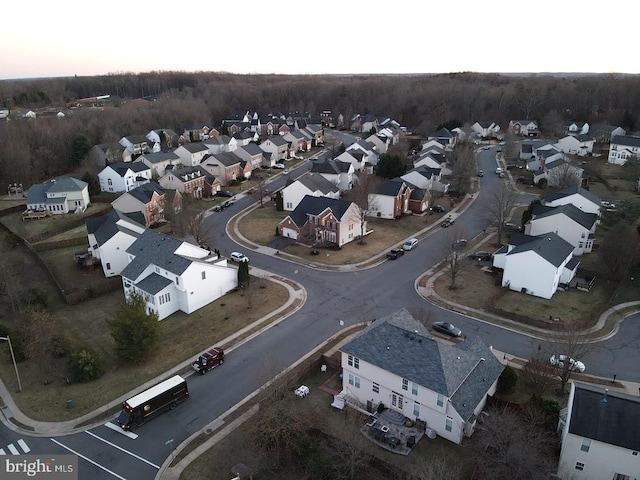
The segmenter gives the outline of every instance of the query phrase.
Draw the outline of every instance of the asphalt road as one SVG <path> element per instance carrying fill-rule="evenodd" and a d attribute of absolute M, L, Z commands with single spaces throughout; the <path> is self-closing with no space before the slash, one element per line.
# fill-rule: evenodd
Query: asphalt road
<path fill-rule="evenodd" d="M 79 433 L 55 438 L 20 436 L 3 427 L 0 431 L 0 445 L 17 445 L 19 439 L 25 440 L 32 453 L 75 453 L 81 456 L 79 478 L 97 480 L 114 478 L 140 480 L 154 478 L 161 464 L 183 440 L 211 423 L 225 411 L 245 398 L 261 385 L 345 326 L 376 318 L 405 307 L 416 317 L 451 321 L 468 335 L 478 335 L 488 344 L 511 355 L 527 358 L 532 357 L 543 342 L 514 331 L 489 324 L 478 319 L 436 307 L 417 294 L 414 285 L 416 279 L 441 259 L 453 235 L 471 238 L 481 233 L 489 222 L 483 213 L 488 200 L 502 180 L 495 173 L 495 148 L 479 153 L 479 168 L 487 172 L 480 180 L 482 188 L 477 200 L 457 218 L 454 227 L 439 229 L 419 243 L 418 247 L 395 261 L 385 261 L 374 267 L 354 272 L 326 272 L 240 247 L 226 235 L 220 235 L 217 246 L 222 252 L 241 251 L 250 257 L 251 265 L 296 280 L 307 290 L 307 301 L 301 309 L 261 334 L 229 352 L 224 365 L 203 376 L 195 375 L 188 378 L 191 398 L 174 410 L 161 416 L 138 429 L 135 438 L 130 438 L 115 429 L 101 426 Z M 607 376 L 617 373 L 618 379 L 640 382 L 639 358 L 640 332 L 637 314 L 623 321 L 618 335 L 600 343 L 584 361 L 592 374 Z M 252 202 L 251 198 L 241 198 L 229 209 L 210 215 L 207 219 L 222 233 L 231 216 Z M 282 175 L 269 186 L 274 190 L 284 185 L 286 178 Z M 290 172 L 291 176 L 297 176 L 310 168 L 308 163 Z M 522 203 L 527 203 L 535 196 L 523 194 Z"/>

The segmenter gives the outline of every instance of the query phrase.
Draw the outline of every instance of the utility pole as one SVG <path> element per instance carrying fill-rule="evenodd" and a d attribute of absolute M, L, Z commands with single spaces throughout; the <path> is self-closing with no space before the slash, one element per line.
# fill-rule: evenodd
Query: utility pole
<path fill-rule="evenodd" d="M 23 391 L 22 390 L 20 378 L 18 372 L 17 365 L 9 336 L 7 334 L 7 337 L 0 337 L 0 340 L 5 340 L 8 342 L 11 355 L 16 375 L 18 384 L 18 388 L 21 393 Z"/>

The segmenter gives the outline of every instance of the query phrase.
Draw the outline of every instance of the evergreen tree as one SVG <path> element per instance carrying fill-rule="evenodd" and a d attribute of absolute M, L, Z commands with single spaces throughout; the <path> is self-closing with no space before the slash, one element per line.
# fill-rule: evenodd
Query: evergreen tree
<path fill-rule="evenodd" d="M 116 345 L 115 349 L 117 357 L 124 361 L 135 363 L 141 361 L 145 355 L 151 352 L 157 344 L 160 336 L 160 326 L 158 322 L 158 315 L 154 313 L 146 314 L 146 303 L 143 297 L 137 294 L 131 294 L 126 303 L 117 313 L 115 318 L 106 322 Z"/>

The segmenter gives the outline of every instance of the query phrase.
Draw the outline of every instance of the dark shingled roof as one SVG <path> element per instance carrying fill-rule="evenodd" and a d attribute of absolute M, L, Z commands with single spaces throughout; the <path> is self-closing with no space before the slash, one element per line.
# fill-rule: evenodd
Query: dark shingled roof
<path fill-rule="evenodd" d="M 204 144 L 201 142 L 194 142 L 192 143 L 186 143 L 182 145 L 182 147 L 191 153 L 197 153 L 203 151 L 208 151 L 208 147 Z"/>
<path fill-rule="evenodd" d="M 157 182 L 151 181 L 151 182 L 144 184 L 129 191 L 128 194 L 132 195 L 132 196 L 146 205 L 152 198 L 154 192 L 160 195 L 164 195 L 165 191 Z"/>
<path fill-rule="evenodd" d="M 316 173 L 333 174 L 348 173 L 348 172 L 352 165 L 350 162 L 345 162 L 338 160 L 333 159 L 329 159 L 324 161 L 317 161 L 312 164 L 311 172 Z"/>
<path fill-rule="evenodd" d="M 563 214 L 585 228 L 590 230 L 597 221 L 598 219 L 598 215 L 594 213 L 588 213 L 583 211 L 571 204 L 564 204 L 556 207 L 552 207 L 545 211 L 535 215 L 535 217 L 530 221 L 535 221 L 539 219 L 549 217 L 554 215 Z"/>
<path fill-rule="evenodd" d="M 163 290 L 165 287 L 173 283 L 171 280 L 155 273 L 151 273 L 149 276 L 143 279 L 135 285 L 143 291 L 152 295 L 156 294 Z"/>
<path fill-rule="evenodd" d="M 513 255 L 531 250 L 540 256 L 556 267 L 559 267 L 567 258 L 573 252 L 574 248 L 571 244 L 554 233 L 550 232 L 540 236 L 532 237 L 531 242 L 524 242 L 517 245 L 507 255 Z"/>
<path fill-rule="evenodd" d="M 258 155 L 262 155 L 263 154 L 263 150 L 254 142 L 250 142 L 246 145 L 238 147 L 238 149 L 242 149 L 244 150 L 252 156 Z"/>
<path fill-rule="evenodd" d="M 578 185 L 574 185 L 560 191 L 554 192 L 547 192 L 544 197 L 544 202 L 547 203 L 576 194 L 580 195 L 584 197 L 599 207 L 601 205 L 601 201 L 599 197 L 589 191 Z"/>
<path fill-rule="evenodd" d="M 338 187 L 332 182 L 328 180 L 320 174 L 318 174 L 311 172 L 307 172 L 300 177 L 296 180 L 313 192 L 318 191 L 322 192 L 324 194 L 340 192 L 339 191 Z"/>
<path fill-rule="evenodd" d="M 412 317 L 405 308 L 377 320 L 343 346 L 340 350 L 361 360 L 450 398 L 453 406 L 466 421 L 473 415 L 473 411 L 505 368 L 479 337 L 454 345 L 445 344 L 437 342 L 423 325 Z"/>
<path fill-rule="evenodd" d="M 139 234 L 123 227 L 118 227 L 117 222 L 121 219 L 125 219 L 132 223 L 137 223 L 139 227 L 144 228 L 145 223 L 143 215 L 139 212 L 135 212 L 138 218 L 132 218 L 131 214 L 126 214 L 113 209 L 107 213 L 99 217 L 90 218 L 85 220 L 86 229 L 89 234 L 94 234 L 98 245 L 102 245 L 112 237 L 119 231 L 124 231 L 136 238 Z"/>
<path fill-rule="evenodd" d="M 127 253 L 136 256 L 121 272 L 122 276 L 133 280 L 137 279 L 149 265 L 155 265 L 162 269 L 177 275 L 181 274 L 188 268 L 192 261 L 174 253 L 180 246 L 182 242 L 169 236 L 150 229 L 148 229 L 127 249 Z"/>
<path fill-rule="evenodd" d="M 298 227 L 302 227 L 307 221 L 307 214 L 318 215 L 329 208 L 335 217 L 340 220 L 348 209 L 353 204 L 351 202 L 339 199 L 335 199 L 324 197 L 314 197 L 306 194 L 305 196 L 296 207 L 289 215 L 292 220 Z"/>
<path fill-rule="evenodd" d="M 640 397 L 618 392 L 610 391 L 605 394 L 604 388 L 574 381 L 575 388 L 568 430 L 572 434 L 635 451 L 640 451 L 640 436 L 637 429 L 640 424 Z"/>
<path fill-rule="evenodd" d="M 403 185 L 407 183 L 400 179 L 392 179 L 378 185 L 376 189 L 376 193 L 381 195 L 394 196 L 394 197 L 398 195 Z"/>
<path fill-rule="evenodd" d="M 177 161 L 181 158 L 173 152 L 157 152 L 155 153 L 148 153 L 143 155 L 144 159 L 148 161 L 153 164 L 168 161 Z"/>
<path fill-rule="evenodd" d="M 141 161 L 137 161 L 133 162 L 123 162 L 113 163 L 108 166 L 115 171 L 119 176 L 124 177 L 128 170 L 137 173 L 144 171 L 149 170 L 149 167 Z"/>
<path fill-rule="evenodd" d="M 620 145 L 634 147 L 640 147 L 640 137 L 628 135 L 624 135 L 622 136 L 614 136 L 612 140 L 611 139 L 611 144 L 615 144 Z"/>

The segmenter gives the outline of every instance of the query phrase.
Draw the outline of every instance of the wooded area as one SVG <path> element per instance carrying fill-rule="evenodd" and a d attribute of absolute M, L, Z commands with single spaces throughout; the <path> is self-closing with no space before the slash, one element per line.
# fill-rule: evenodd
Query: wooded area
<path fill-rule="evenodd" d="M 0 178 L 27 185 L 69 172 L 81 165 L 87 146 L 118 141 L 124 135 L 145 134 L 152 129 L 169 128 L 181 133 L 185 126 L 197 122 L 207 122 L 217 125 L 237 111 L 296 113 L 314 118 L 323 110 L 330 110 L 335 118 L 341 113 L 346 120 L 356 113 L 391 117 L 418 135 L 426 135 L 443 125 L 451 128 L 480 121 L 493 121 L 505 128 L 511 119 L 535 119 L 543 132 L 564 120 L 621 126 L 629 132 L 638 128 L 640 107 L 640 77 L 629 75 L 558 76 L 548 75 L 511 76 L 506 75 L 466 73 L 431 75 L 324 75 L 320 76 L 238 75 L 219 73 L 151 72 L 152 73 L 4 81 L 0 82 L 0 102 L 13 113 L 19 109 L 65 111 L 65 118 L 50 116 L 0 122 Z M 66 110 L 66 105 L 79 99 L 110 94 L 111 101 L 107 107 Z"/>

